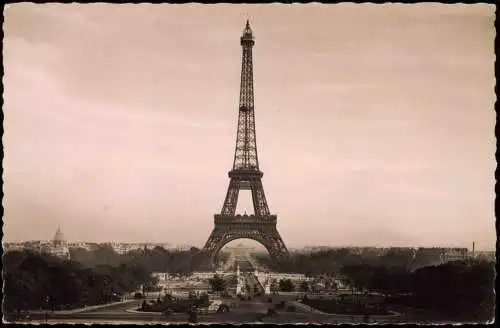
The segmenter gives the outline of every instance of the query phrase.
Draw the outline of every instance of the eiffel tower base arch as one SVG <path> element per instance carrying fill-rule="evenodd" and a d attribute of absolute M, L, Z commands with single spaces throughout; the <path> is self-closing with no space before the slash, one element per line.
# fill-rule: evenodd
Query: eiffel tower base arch
<path fill-rule="evenodd" d="M 240 215 L 224 218 L 219 215 L 215 215 L 215 220 L 216 224 L 205 245 L 201 252 L 204 257 L 209 261 L 212 267 L 216 265 L 218 253 L 228 243 L 237 239 L 251 239 L 260 243 L 265 247 L 273 261 L 279 262 L 289 257 L 289 253 L 276 227 L 276 216 L 272 215 L 266 218 L 259 218 L 254 216 Z M 221 220 L 227 221 L 222 224 Z"/>

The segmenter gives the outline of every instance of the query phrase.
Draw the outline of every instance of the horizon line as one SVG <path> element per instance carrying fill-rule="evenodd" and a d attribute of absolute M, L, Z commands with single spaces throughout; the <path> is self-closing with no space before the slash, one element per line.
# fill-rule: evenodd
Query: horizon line
<path fill-rule="evenodd" d="M 454 248 L 464 248 L 472 250 L 472 247 L 469 247 L 461 245 L 441 245 L 437 244 L 433 245 L 386 245 L 382 246 L 368 245 L 360 245 L 352 244 L 348 245 L 322 244 L 308 244 L 304 245 L 295 245 L 297 246 L 288 245 L 289 249 L 323 248 L 335 248 L 339 249 L 346 248 L 375 248 L 379 249 L 390 248 L 447 248 L 451 249 Z M 73 241 L 64 241 L 67 243 L 78 243 L 101 244 L 110 244 L 114 243 L 119 244 L 138 244 L 146 246 L 153 244 L 163 245 L 168 244 L 175 248 L 176 247 L 192 247 L 201 248 L 204 246 L 191 243 L 174 243 L 170 242 L 148 241 L 89 241 L 75 240 Z M 32 240 L 12 241 L 3 240 L 1 244 L 16 243 L 39 242 L 50 242 L 54 239 L 30 239 Z M 493 246 L 493 249 L 487 248 L 482 249 L 480 248 L 475 248 L 475 251 L 497 251 Z M 248 247 L 253 247 L 255 246 L 242 245 Z M 264 245 L 258 245 L 260 246 L 265 249 Z"/>

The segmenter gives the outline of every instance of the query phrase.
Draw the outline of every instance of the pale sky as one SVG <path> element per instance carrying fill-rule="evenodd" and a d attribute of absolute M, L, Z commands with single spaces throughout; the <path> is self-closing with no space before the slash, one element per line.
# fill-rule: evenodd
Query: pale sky
<path fill-rule="evenodd" d="M 278 215 L 278 229 L 288 247 L 311 244 L 341 246 L 471 246 L 473 240 L 480 250 L 495 247 L 494 187 L 495 151 L 494 5 L 318 5 L 201 5 L 27 4 L 6 5 L 4 29 L 4 211 L 4 240 L 51 239 L 59 224 L 68 241 L 166 242 L 203 246 L 213 227 L 213 214 L 220 212 L 229 182 L 235 144 L 241 62 L 240 36 L 248 16 L 256 39 L 254 54 L 255 108 L 258 151 L 265 192 L 271 211 Z M 240 211 L 249 210 L 249 195 L 242 193 Z"/>

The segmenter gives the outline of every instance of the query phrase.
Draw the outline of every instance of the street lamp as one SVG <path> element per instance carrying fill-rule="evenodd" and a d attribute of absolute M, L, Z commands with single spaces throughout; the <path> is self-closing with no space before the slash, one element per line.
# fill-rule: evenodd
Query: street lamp
<path fill-rule="evenodd" d="M 50 297 L 48 296 L 46 296 L 46 306 L 44 315 L 45 319 L 45 323 L 49 322 L 48 321 L 48 305 Z"/>

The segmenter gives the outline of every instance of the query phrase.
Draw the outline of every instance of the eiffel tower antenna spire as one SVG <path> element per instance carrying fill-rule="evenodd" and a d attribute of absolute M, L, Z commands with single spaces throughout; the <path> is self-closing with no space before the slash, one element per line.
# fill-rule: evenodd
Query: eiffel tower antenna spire
<path fill-rule="evenodd" d="M 288 251 L 276 228 L 277 216 L 270 213 L 262 183 L 263 172 L 260 171 L 257 152 L 254 105 L 253 56 L 252 52 L 255 41 L 248 19 L 240 39 L 240 44 L 242 48 L 242 62 L 236 143 L 232 170 L 228 173 L 230 181 L 226 196 L 222 208 L 221 213 L 214 216 L 215 227 L 202 251 L 206 253 L 214 262 L 219 251 L 224 245 L 233 240 L 243 238 L 248 238 L 258 241 L 266 247 L 272 258 L 278 260 L 288 255 Z M 254 215 L 247 216 L 235 215 L 239 192 L 243 189 L 250 190 L 252 195 Z"/>

